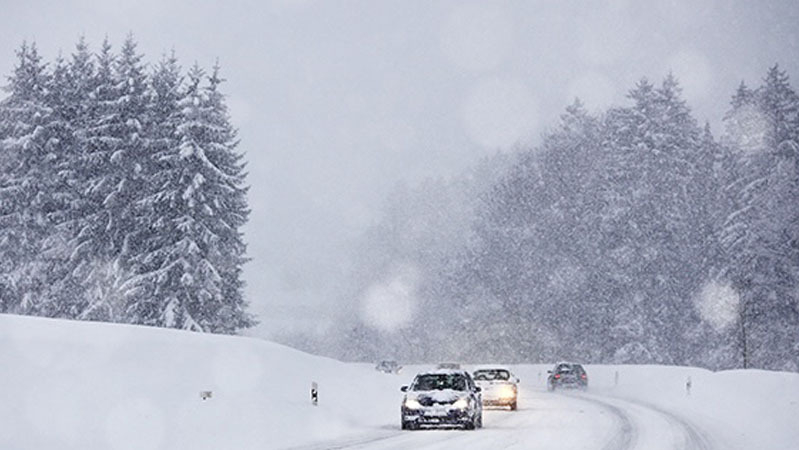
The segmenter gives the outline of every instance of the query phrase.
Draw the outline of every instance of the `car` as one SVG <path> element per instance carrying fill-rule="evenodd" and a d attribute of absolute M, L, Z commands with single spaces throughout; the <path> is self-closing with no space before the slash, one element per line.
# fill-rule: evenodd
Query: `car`
<path fill-rule="evenodd" d="M 375 370 L 385 373 L 396 374 L 400 372 L 402 368 L 396 361 L 392 360 L 382 360 L 375 366 Z"/>
<path fill-rule="evenodd" d="M 460 426 L 468 430 L 482 427 L 482 407 L 481 388 L 475 384 L 469 373 L 463 370 L 445 369 L 439 369 L 431 371 L 418 373 L 410 386 L 402 386 L 401 391 L 405 393 L 401 406 L 401 428 L 406 431 L 422 427 L 447 426 Z"/>
<path fill-rule="evenodd" d="M 447 362 L 443 362 L 438 364 L 436 368 L 439 369 L 448 369 L 457 370 L 461 369 L 461 367 L 459 363 Z"/>
<path fill-rule="evenodd" d="M 517 409 L 518 387 L 519 379 L 506 368 L 498 367 L 492 367 L 488 368 L 480 368 L 472 373 L 473 380 L 481 389 L 482 401 L 484 406 L 506 406 L 515 411 Z"/>
<path fill-rule="evenodd" d="M 571 388 L 586 389 L 588 385 L 588 379 L 587 374 L 582 365 L 575 363 L 565 362 L 561 362 L 556 364 L 552 370 L 548 371 L 548 375 L 547 386 L 549 391 L 553 391 L 557 388 Z"/>

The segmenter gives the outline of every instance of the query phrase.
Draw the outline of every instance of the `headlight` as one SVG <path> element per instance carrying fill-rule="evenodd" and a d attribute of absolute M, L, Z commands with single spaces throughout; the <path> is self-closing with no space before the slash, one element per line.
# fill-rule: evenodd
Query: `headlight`
<path fill-rule="evenodd" d="M 499 393 L 500 397 L 505 398 L 512 398 L 516 396 L 516 393 L 515 388 L 514 390 L 512 386 L 503 386 Z"/>
<path fill-rule="evenodd" d="M 460 409 L 464 409 L 468 408 L 469 404 L 467 398 L 459 398 L 453 405 L 454 407 Z"/>
<path fill-rule="evenodd" d="M 423 407 L 422 406 L 417 400 L 413 399 L 406 399 L 404 403 L 404 406 L 409 409 L 420 409 Z"/>

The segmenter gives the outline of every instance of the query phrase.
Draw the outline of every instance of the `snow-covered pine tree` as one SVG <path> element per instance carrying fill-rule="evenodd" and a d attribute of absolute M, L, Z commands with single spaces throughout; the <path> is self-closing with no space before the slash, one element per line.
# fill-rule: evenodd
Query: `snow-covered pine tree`
<path fill-rule="evenodd" d="M 609 272 L 618 281 L 614 288 L 624 299 L 621 308 L 633 308 L 616 315 L 623 320 L 613 329 L 630 336 L 620 348 L 627 348 L 638 340 L 638 354 L 650 354 L 655 362 L 678 363 L 688 357 L 683 339 L 696 321 L 690 301 L 706 272 L 703 263 L 704 242 L 709 231 L 699 226 L 708 216 L 701 180 L 708 172 L 708 167 L 701 165 L 701 132 L 680 94 L 680 88 L 675 78 L 669 75 L 658 88 L 643 79 L 628 95 L 635 103 L 629 108 L 614 108 L 606 116 L 607 133 L 604 144 L 608 158 L 607 176 L 602 188 L 608 213 L 603 216 L 607 256 L 617 267 Z M 643 324 L 644 329 L 627 327 L 631 322 Z M 645 316 L 631 319 L 633 311 Z"/>
<path fill-rule="evenodd" d="M 774 65 L 769 71 L 761 87 L 753 92 L 741 84 L 732 101 L 732 110 L 725 115 L 727 132 L 724 142 L 735 156 L 735 163 L 730 165 L 727 177 L 730 209 L 723 226 L 720 240 L 726 255 L 726 274 L 741 295 L 740 346 L 741 361 L 744 367 L 787 368 L 795 369 L 799 364 L 796 358 L 789 358 L 779 349 L 790 348 L 797 338 L 788 330 L 795 329 L 799 321 L 796 293 L 798 257 L 796 243 L 797 211 L 797 137 L 796 117 L 799 100 L 789 84 L 787 76 Z"/>
<path fill-rule="evenodd" d="M 246 260 L 241 228 L 247 219 L 245 175 L 242 155 L 236 152 L 237 140 L 235 131 L 230 123 L 223 97 L 218 88 L 221 81 L 216 66 L 205 87 L 201 85 L 204 73 L 196 64 L 188 73 L 188 86 L 184 98 L 180 101 L 181 115 L 177 130 L 179 145 L 159 153 L 159 160 L 167 165 L 158 184 L 160 191 L 152 202 L 156 210 L 169 209 L 169 217 L 161 225 L 171 230 L 166 241 L 159 244 L 147 260 L 158 271 L 148 278 L 156 282 L 159 299 L 158 321 L 164 326 L 200 331 L 230 333 L 253 324 L 254 320 L 245 310 L 241 267 Z"/>
<path fill-rule="evenodd" d="M 763 302 L 763 323 L 753 328 L 751 338 L 760 344 L 760 357 L 764 362 L 763 367 L 788 370 L 799 370 L 799 356 L 787 357 L 783 349 L 790 348 L 799 340 L 796 331 L 799 327 L 799 250 L 799 151 L 799 97 L 790 85 L 787 74 L 775 65 L 769 69 L 763 84 L 757 93 L 761 110 L 766 118 L 767 126 L 765 136 L 766 154 L 762 155 L 766 160 L 769 178 L 762 200 L 765 214 L 758 225 L 764 231 L 761 255 L 768 257 L 768 262 L 761 257 L 762 288 L 768 286 L 769 292 L 761 291 L 759 301 Z"/>
<path fill-rule="evenodd" d="M 81 201 L 75 178 L 74 165 L 77 159 L 79 145 L 74 126 L 78 121 L 78 101 L 70 66 L 60 55 L 56 61 L 52 73 L 51 85 L 47 97 L 47 103 L 51 110 L 50 132 L 52 147 L 48 155 L 46 166 L 48 173 L 46 181 L 48 188 L 45 193 L 44 213 L 52 227 L 43 240 L 42 251 L 39 256 L 44 264 L 42 274 L 45 280 L 45 291 L 40 298 L 43 304 L 40 314 L 53 317 L 75 317 L 80 309 L 74 301 L 81 298 L 79 286 L 70 279 L 68 262 L 72 251 L 69 245 L 70 235 L 68 225 L 74 214 L 74 208 Z"/>
<path fill-rule="evenodd" d="M 54 307 L 53 316 L 77 318 L 88 308 L 85 281 L 80 273 L 72 273 L 78 264 L 76 248 L 78 236 L 90 211 L 85 191 L 89 179 L 87 158 L 86 131 L 89 127 L 90 115 L 95 103 L 92 98 L 96 79 L 94 62 L 85 39 L 80 38 L 65 69 L 59 76 L 59 70 L 54 70 L 53 94 L 50 101 L 62 127 L 62 157 L 58 159 L 56 170 L 60 188 L 59 197 L 60 212 L 54 219 L 56 230 L 49 239 L 47 252 L 58 264 L 52 267 L 50 289 Z"/>
<path fill-rule="evenodd" d="M 185 93 L 182 87 L 183 79 L 174 53 L 168 57 L 164 57 L 151 74 L 148 90 L 148 131 L 147 138 L 150 156 L 146 166 L 147 183 L 143 188 L 144 195 L 136 204 L 137 227 L 145 233 L 140 237 L 137 254 L 130 259 L 133 276 L 125 285 L 125 315 L 128 322 L 157 326 L 174 326 L 167 316 L 168 307 L 180 288 L 179 277 L 183 256 L 175 245 L 181 238 L 175 222 L 184 214 L 180 204 L 180 181 L 182 170 L 177 130 L 182 120 L 181 103 Z"/>
<path fill-rule="evenodd" d="M 734 156 L 728 149 L 717 141 L 711 132 L 710 125 L 706 122 L 701 140 L 702 157 L 699 162 L 702 171 L 708 171 L 707 177 L 698 181 L 698 188 L 706 194 L 702 204 L 706 210 L 707 222 L 696 225 L 706 229 L 707 236 L 703 243 L 705 248 L 703 258 L 706 269 L 705 284 L 714 283 L 726 285 L 730 282 L 724 274 L 726 261 L 724 250 L 721 244 L 721 238 L 723 231 L 723 223 L 731 208 L 731 200 L 726 188 L 729 181 L 726 174 L 734 161 Z M 737 333 L 735 327 L 730 325 L 720 328 L 704 321 L 694 327 L 688 349 L 690 353 L 687 359 L 688 364 L 710 368 L 714 370 L 735 368 L 739 365 L 736 351 Z M 701 300 L 701 292 L 696 298 Z"/>
<path fill-rule="evenodd" d="M 203 73 L 197 68 L 186 93 L 175 56 L 165 58 L 149 79 L 132 37 L 128 36 L 117 58 L 106 40 L 94 62 L 83 38 L 79 41 L 69 63 L 59 56 L 49 73 L 35 47 L 24 44 L 17 53 L 19 60 L 8 86 L 9 97 L 0 102 L 0 252 L 0 311 L 83 319 L 137 323 L 230 333 L 255 323 L 245 311 L 241 267 L 246 260 L 241 228 L 248 216 L 243 156 L 236 152 L 236 133 L 230 124 L 216 67 L 206 86 L 201 85 Z M 181 100 L 189 93 L 190 101 Z"/>
<path fill-rule="evenodd" d="M 0 137 L 2 144 L 2 171 L 0 175 L 0 254 L 4 255 L 0 263 L 0 303 L 3 311 L 24 314 L 41 314 L 44 303 L 46 264 L 41 252 L 44 244 L 44 240 L 53 229 L 47 213 L 51 186 L 49 182 L 53 174 L 53 161 L 59 144 L 53 133 L 52 109 L 47 106 L 50 81 L 50 76 L 35 45 L 23 44 L 17 54 L 18 62 L 7 88 L 10 95 L 0 106 Z"/>
<path fill-rule="evenodd" d="M 124 42 L 115 66 L 115 90 L 118 95 L 112 124 L 113 133 L 119 140 L 110 157 L 110 162 L 113 168 L 112 181 L 103 202 L 111 226 L 107 229 L 110 248 L 126 270 L 128 261 L 136 255 L 136 241 L 142 234 L 136 215 L 135 205 L 141 197 L 147 182 L 146 178 L 148 165 L 151 159 L 149 142 L 147 141 L 148 115 L 147 77 L 141 55 L 137 51 L 134 38 L 130 34 Z"/>
<path fill-rule="evenodd" d="M 74 177 L 81 202 L 75 205 L 74 215 L 68 225 L 70 237 L 69 246 L 72 251 L 69 263 L 69 277 L 79 283 L 80 299 L 74 299 L 78 310 L 76 319 L 87 320 L 112 321 L 118 319 L 113 301 L 116 282 L 113 276 L 115 272 L 108 247 L 103 238 L 107 224 L 103 216 L 102 197 L 107 184 L 106 177 L 111 169 L 108 163 L 110 153 L 118 143 L 109 124 L 113 116 L 113 107 L 117 97 L 114 90 L 113 69 L 115 59 L 109 42 L 105 38 L 96 57 L 96 66 L 91 67 L 91 60 L 85 56 L 89 49 L 79 49 L 73 59 L 72 70 L 74 78 L 84 78 L 82 85 L 87 91 L 81 104 L 81 122 L 75 126 L 79 149 L 74 166 L 76 170 Z"/>
<path fill-rule="evenodd" d="M 98 59 L 87 126 L 84 132 L 86 149 L 81 166 L 85 179 L 83 192 L 86 202 L 74 242 L 75 249 L 73 274 L 83 279 L 89 305 L 78 317 L 84 319 L 110 321 L 126 321 L 123 309 L 124 284 L 130 277 L 129 261 L 135 254 L 134 244 L 142 231 L 136 227 L 135 204 L 143 194 L 144 178 L 143 169 L 149 155 L 145 137 L 147 124 L 142 122 L 147 116 L 146 75 L 133 36 L 127 36 L 118 58 L 114 56 L 106 39 L 103 44 Z"/>
<path fill-rule="evenodd" d="M 598 257 L 596 244 L 600 235 L 598 221 L 600 191 L 598 187 L 604 165 L 604 156 L 601 151 L 600 122 L 587 112 L 580 101 L 576 100 L 561 116 L 560 127 L 545 137 L 541 147 L 536 153 L 540 166 L 540 182 L 536 188 L 538 201 L 526 207 L 540 209 L 537 213 L 528 214 L 532 220 L 528 224 L 527 238 L 537 243 L 526 251 L 525 272 L 537 274 L 536 278 L 528 280 L 522 290 L 530 292 L 525 315 L 538 321 L 537 326 L 548 329 L 548 334 L 560 337 L 548 343 L 557 353 L 580 359 L 600 359 L 604 349 L 595 344 L 607 329 L 612 300 L 601 291 L 603 284 L 594 277 L 604 260 Z"/>
<path fill-rule="evenodd" d="M 598 229 L 602 230 L 598 244 L 605 256 L 599 263 L 608 276 L 599 278 L 604 295 L 611 297 L 611 321 L 605 343 L 613 348 L 612 360 L 619 363 L 647 360 L 653 362 L 659 361 L 661 349 L 656 340 L 658 334 L 651 330 L 648 315 L 652 302 L 656 302 L 651 287 L 651 272 L 657 250 L 646 228 L 657 212 L 650 203 L 653 190 L 650 180 L 650 173 L 654 168 L 657 155 L 653 149 L 651 135 L 657 103 L 656 87 L 644 78 L 627 95 L 633 102 L 633 106 L 613 108 L 604 116 L 602 145 L 606 163 L 598 189 L 602 194 L 600 201 L 605 210 L 599 217 Z M 659 182 L 655 177 L 651 182 Z"/>
<path fill-rule="evenodd" d="M 659 269 L 664 280 L 660 291 L 671 307 L 667 309 L 673 316 L 663 320 L 659 327 L 662 345 L 667 346 L 672 361 L 684 364 L 701 343 L 695 343 L 690 335 L 700 323 L 700 319 L 693 305 L 693 299 L 708 280 L 710 269 L 707 257 L 712 234 L 710 224 L 712 219 L 710 203 L 715 187 L 709 183 L 712 179 L 713 147 L 703 147 L 703 134 L 681 94 L 682 90 L 674 76 L 669 74 L 657 91 L 661 129 L 656 135 L 656 148 L 660 147 L 667 159 L 663 168 L 666 172 L 664 188 L 655 201 L 670 208 L 664 216 L 663 226 L 667 233 L 659 244 L 664 254 L 663 266 Z M 675 335 L 680 336 L 677 345 L 670 345 Z M 665 315 L 660 311 L 655 320 Z M 711 143 L 713 136 L 705 136 Z"/>

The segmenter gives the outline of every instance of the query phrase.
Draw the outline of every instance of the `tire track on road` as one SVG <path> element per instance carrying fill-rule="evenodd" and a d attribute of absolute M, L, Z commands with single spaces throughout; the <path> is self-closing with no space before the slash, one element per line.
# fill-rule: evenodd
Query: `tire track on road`
<path fill-rule="evenodd" d="M 683 429 L 686 435 L 685 450 L 712 450 L 713 446 L 710 440 L 706 434 L 694 425 L 683 418 L 675 414 L 658 407 L 651 404 L 640 402 L 632 402 L 657 412 L 668 419 L 672 423 L 677 425 Z"/>
<path fill-rule="evenodd" d="M 637 430 L 627 413 L 620 408 L 603 401 L 582 395 L 574 395 L 566 394 L 572 397 L 593 404 L 607 411 L 611 414 L 618 425 L 616 432 L 612 435 L 611 439 L 601 448 L 604 450 L 626 450 L 635 448 L 637 437 Z"/>
<path fill-rule="evenodd" d="M 651 404 L 638 401 L 613 397 L 607 397 L 594 394 L 579 393 L 570 396 L 602 406 L 611 411 L 617 417 L 627 422 L 621 426 L 622 430 L 629 429 L 630 440 L 625 443 L 622 437 L 616 436 L 603 448 L 607 450 L 616 449 L 635 449 L 637 438 L 640 432 L 639 428 L 630 417 L 629 411 L 630 407 L 643 409 L 658 416 L 668 424 L 680 430 L 682 437 L 681 446 L 673 447 L 684 450 L 712 450 L 714 446 L 706 433 L 689 421 L 676 414 Z"/>
<path fill-rule="evenodd" d="M 403 434 L 398 431 L 391 433 L 365 437 L 361 436 L 355 438 L 338 440 L 338 441 L 320 443 L 286 448 L 285 450 L 340 450 L 350 448 L 356 448 L 361 446 L 373 444 L 399 437 Z"/>

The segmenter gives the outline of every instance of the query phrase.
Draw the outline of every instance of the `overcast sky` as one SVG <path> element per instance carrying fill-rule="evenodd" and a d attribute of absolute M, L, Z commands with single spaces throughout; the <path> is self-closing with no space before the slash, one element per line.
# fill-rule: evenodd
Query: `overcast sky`
<path fill-rule="evenodd" d="M 473 164 L 481 155 L 518 144 L 532 144 L 575 96 L 580 96 L 592 110 L 625 103 L 624 95 L 641 76 L 657 82 L 671 70 L 682 81 L 686 97 L 701 121 L 709 120 L 718 135 L 720 119 L 741 79 L 755 86 L 776 61 L 790 74 L 795 89 L 799 86 L 799 0 L 754 1 L 730 0 L 455 1 L 299 0 L 249 1 L 77 1 L 0 0 L 0 75 L 9 76 L 15 62 L 14 51 L 24 40 L 35 41 L 49 62 L 61 51 L 68 55 L 82 34 L 96 51 L 105 35 L 116 49 L 131 31 L 149 63 L 174 48 L 184 67 L 196 61 L 209 68 L 218 57 L 227 83 L 224 87 L 249 165 L 252 215 L 246 231 L 252 262 L 246 266 L 247 297 L 263 324 L 250 333 L 261 337 L 302 326 L 313 328 L 318 322 L 304 319 L 311 310 L 323 318 L 337 308 L 331 302 L 341 283 L 337 280 L 346 267 L 346 244 L 378 216 L 384 196 L 397 182 L 451 174 Z"/>

